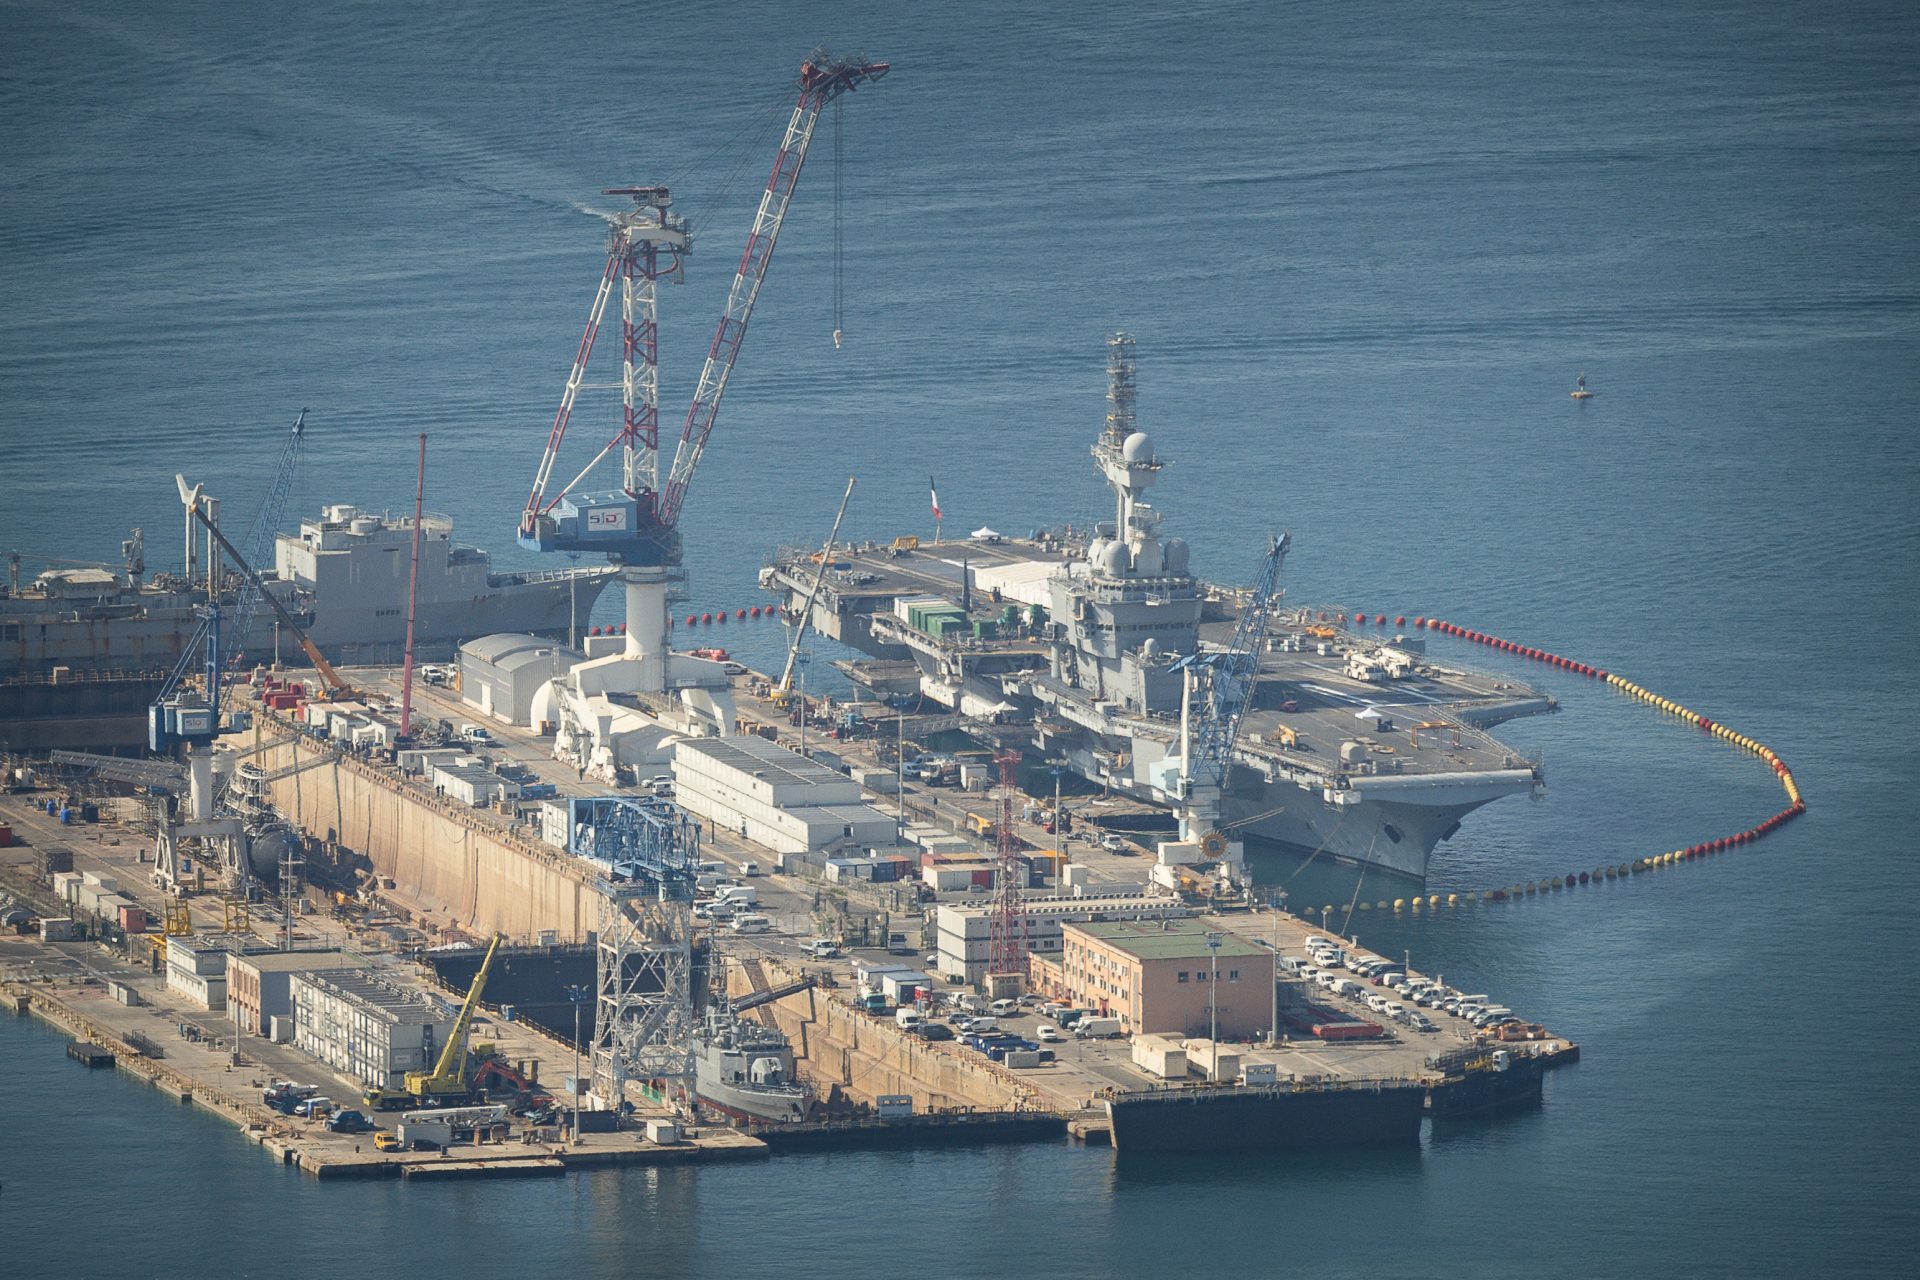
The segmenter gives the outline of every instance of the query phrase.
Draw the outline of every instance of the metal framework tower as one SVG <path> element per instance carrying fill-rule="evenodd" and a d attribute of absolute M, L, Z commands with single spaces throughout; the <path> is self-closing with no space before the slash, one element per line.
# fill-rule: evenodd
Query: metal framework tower
<path fill-rule="evenodd" d="M 693 1063 L 693 1018 L 691 916 L 698 851 L 697 830 L 686 817 L 665 803 L 610 798 L 588 801 L 575 851 L 608 864 L 599 888 L 602 898 L 598 921 L 596 1017 L 590 1064 L 591 1091 L 603 1106 L 617 1109 L 625 1100 L 626 1082 L 637 1079 L 691 1095 Z"/>
<path fill-rule="evenodd" d="M 1021 757 L 1017 751 L 1008 750 L 995 757 L 1000 770 L 1000 807 L 998 827 L 998 894 L 990 930 L 989 982 L 997 978 L 1004 982 L 1025 976 L 1028 950 L 1024 926 L 1022 898 L 1018 881 L 1017 840 L 1014 829 L 1015 797 L 1017 786 L 1016 769 Z"/>
<path fill-rule="evenodd" d="M 671 194 L 665 186 L 606 188 L 602 194 L 630 196 L 636 208 L 610 217 L 608 258 L 562 397 L 522 520 L 521 537 L 532 536 L 538 522 L 616 448 L 622 449 L 624 497 L 637 504 L 632 522 L 618 526 L 595 524 L 590 546 L 573 549 L 621 551 L 619 534 L 631 537 L 654 519 L 658 489 L 659 386 L 657 284 L 663 278 L 682 281 L 684 257 L 692 250 L 692 235 L 684 218 L 671 212 Z M 576 477 L 549 499 L 546 491 L 617 279 L 621 287 L 623 416 L 621 428 Z"/>
<path fill-rule="evenodd" d="M 1106 435 L 1117 446 L 1137 430 L 1135 418 L 1136 387 L 1135 382 L 1135 341 L 1131 334 L 1117 331 L 1108 337 L 1109 358 L 1108 365 L 1109 384 L 1107 398 L 1110 406 L 1106 420 Z"/>

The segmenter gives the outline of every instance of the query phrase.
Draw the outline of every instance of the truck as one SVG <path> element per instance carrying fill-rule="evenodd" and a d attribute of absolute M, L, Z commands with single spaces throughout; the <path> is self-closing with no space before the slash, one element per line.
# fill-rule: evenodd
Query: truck
<path fill-rule="evenodd" d="M 415 1140 L 431 1141 L 443 1146 L 452 1141 L 472 1140 L 476 1134 L 487 1136 L 497 1141 L 504 1139 L 509 1129 L 509 1108 L 503 1104 L 478 1104 L 467 1106 L 405 1112 L 395 1130 L 409 1149 L 418 1149 L 413 1146 Z M 434 1136 L 438 1129 L 444 1129 L 447 1135 L 444 1139 Z"/>
<path fill-rule="evenodd" d="M 347 1133 L 361 1133 L 371 1131 L 374 1127 L 370 1120 L 358 1109 L 346 1109 L 335 1113 L 327 1119 L 325 1126 L 330 1132 Z"/>
<path fill-rule="evenodd" d="M 442 1121 L 403 1120 L 396 1127 L 394 1136 L 400 1150 L 429 1150 L 444 1149 L 454 1142 L 454 1131 L 450 1125 Z"/>
<path fill-rule="evenodd" d="M 1085 1039 L 1110 1039 L 1120 1037 L 1123 1033 L 1122 1021 L 1117 1017 L 1085 1016 L 1073 1022 L 1073 1034 L 1077 1037 Z"/>

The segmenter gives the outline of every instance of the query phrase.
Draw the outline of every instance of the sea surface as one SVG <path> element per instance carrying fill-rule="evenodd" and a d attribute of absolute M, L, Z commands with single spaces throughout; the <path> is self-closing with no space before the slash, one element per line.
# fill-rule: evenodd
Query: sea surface
<path fill-rule="evenodd" d="M 603 187 L 667 181 L 699 231 L 686 282 L 663 294 L 664 420 L 675 430 L 726 290 L 801 57 L 817 42 L 891 61 L 893 75 L 848 99 L 821 130 L 685 517 L 693 611 L 763 604 L 754 572 L 778 544 L 821 542 L 850 473 L 854 538 L 933 533 L 926 486 L 937 481 L 948 533 L 1090 521 L 1106 504 L 1086 452 L 1104 417 L 1104 334 L 1137 335 L 1140 420 L 1169 460 L 1156 499 L 1208 578 L 1249 580 L 1268 531 L 1291 529 L 1290 599 L 1449 619 L 1605 666 L 1765 741 L 1794 765 L 1807 816 L 1741 852 L 1579 892 L 1423 917 L 1355 915 L 1349 931 L 1581 1040 L 1585 1061 L 1550 1078 L 1541 1110 L 1400 1153 L 1135 1162 L 1098 1148 L 808 1156 L 716 1170 L 598 1174 L 523 1186 L 321 1186 L 280 1168 L 222 1124 L 116 1075 L 80 1072 L 42 1027 L 0 1019 L 0 1273 L 12 1276 L 1415 1276 L 1909 1275 L 1920 1177 L 1916 1115 L 1915 599 L 1920 577 L 1920 12 L 1911 3 L 1225 4 L 235 5 L 0 2 L 0 550 L 103 561 L 140 525 L 155 569 L 180 559 L 176 471 L 250 513 L 295 413 L 311 408 L 298 510 L 338 501 L 401 510 L 412 499 L 415 434 L 429 433 L 428 501 L 504 565 L 541 566 L 511 540 L 604 259 Z M 1438 639 L 1437 652 L 1541 683 L 1562 709 L 1500 731 L 1546 763 L 1549 795 L 1485 808 L 1435 855 L 1433 889 L 1480 888 L 1613 864 L 1746 827 L 1784 803 L 1765 767 L 1608 690 Z M 1297 904 L 1374 896 L 1352 873 L 1263 862 Z M 609 393 L 586 392 L 568 445 L 579 461 L 614 430 Z M 730 624 L 721 642 L 757 666 L 779 660 L 779 627 Z M 843 348 L 832 344 L 834 188 L 844 232 Z"/>

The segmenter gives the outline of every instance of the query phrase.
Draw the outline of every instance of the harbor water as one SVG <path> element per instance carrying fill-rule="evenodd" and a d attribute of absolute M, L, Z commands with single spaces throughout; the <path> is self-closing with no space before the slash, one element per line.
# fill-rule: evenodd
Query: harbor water
<path fill-rule="evenodd" d="M 430 433 L 427 502 L 508 567 L 550 567 L 511 540 L 604 259 L 601 187 L 667 181 L 699 232 L 685 285 L 663 289 L 664 435 L 675 435 L 744 235 L 798 58 L 821 40 L 895 64 L 826 119 L 686 514 L 688 613 L 764 604 L 754 573 L 779 542 L 819 543 L 853 472 L 852 536 L 932 535 L 926 481 L 937 481 L 947 536 L 1095 520 L 1106 507 L 1086 449 L 1104 417 L 1104 334 L 1137 335 L 1141 421 L 1171 463 L 1155 495 L 1205 578 L 1250 579 L 1269 531 L 1292 530 L 1289 599 L 1449 620 L 1606 667 L 1768 743 L 1794 767 L 1809 813 L 1741 851 L 1550 897 L 1401 916 L 1343 908 L 1406 891 L 1367 874 L 1261 851 L 1261 878 L 1299 907 L 1340 904 L 1349 933 L 1580 1040 L 1584 1061 L 1550 1077 L 1541 1109 L 1390 1152 L 1135 1160 L 1070 1146 L 796 1156 L 704 1171 L 612 1172 L 513 1185 L 320 1185 L 278 1166 L 222 1123 L 114 1073 L 80 1071 L 41 1026 L 0 1018 L 0 1270 L 21 1276 L 366 1274 L 779 1275 L 1694 1275 L 1905 1273 L 1920 1148 L 1907 1063 L 1915 1047 L 1914 668 L 1920 377 L 1920 16 L 1909 3 L 1517 6 L 1021 4 L 644 6 L 95 4 L 17 2 L 0 45 L 0 433 L 6 473 L 0 548 L 103 561 L 140 524 L 153 568 L 180 558 L 176 470 L 250 514 L 293 415 L 312 409 L 298 505 L 411 503 L 415 433 Z M 1548 795 L 1484 808 L 1434 854 L 1432 891 L 1489 888 L 1617 864 L 1746 828 L 1784 803 L 1766 766 L 1601 685 L 1433 635 L 1434 653 L 1540 684 L 1562 707 L 1498 732 L 1546 763 Z M 780 661 L 781 628 L 745 621 L 688 632 L 762 669 Z M 843 133 L 844 345 L 833 344 L 834 120 Z M 597 449 L 617 412 L 602 392 L 574 420 Z"/>

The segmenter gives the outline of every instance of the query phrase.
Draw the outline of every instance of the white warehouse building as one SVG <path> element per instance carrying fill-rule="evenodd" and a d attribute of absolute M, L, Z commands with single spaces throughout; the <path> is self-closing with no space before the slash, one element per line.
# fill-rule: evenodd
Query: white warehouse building
<path fill-rule="evenodd" d="M 807 853 L 842 845 L 892 845 L 898 832 L 895 819 L 861 802 L 860 788 L 851 778 L 803 755 L 757 737 L 683 739 L 674 748 L 675 804 L 723 829 L 740 835 L 779 853 Z"/>
<path fill-rule="evenodd" d="M 402 1089 L 406 1071 L 432 1070 L 455 1020 L 449 1011 L 368 974 L 338 971 L 296 973 L 290 979 L 296 1047 L 368 1086 L 383 1089 Z"/>
<path fill-rule="evenodd" d="M 1198 914 L 1195 909 L 1173 896 L 1128 894 L 1102 897 L 1051 897 L 1026 899 L 1022 905 L 1023 941 L 1027 952 L 1057 957 L 1063 949 L 1062 924 L 1071 923 L 1169 920 Z M 936 912 L 938 953 L 936 966 L 940 977 L 977 985 L 984 979 L 991 957 L 991 934 L 995 908 L 992 904 L 939 905 Z"/>

